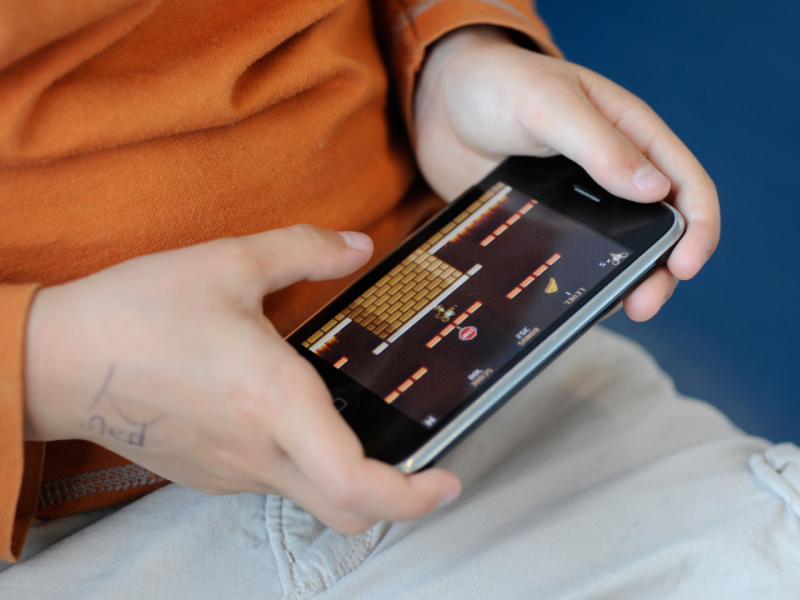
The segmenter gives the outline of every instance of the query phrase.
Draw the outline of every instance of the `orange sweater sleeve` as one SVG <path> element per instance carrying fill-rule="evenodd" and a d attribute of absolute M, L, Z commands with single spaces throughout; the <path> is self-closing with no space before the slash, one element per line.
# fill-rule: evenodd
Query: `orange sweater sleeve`
<path fill-rule="evenodd" d="M 387 0 L 377 4 L 379 31 L 387 54 L 399 98 L 401 110 L 409 132 L 413 132 L 413 95 L 416 76 L 422 65 L 427 47 L 446 34 L 461 27 L 478 24 L 499 26 L 519 33 L 531 40 L 540 51 L 555 56 L 562 56 L 552 41 L 548 29 L 535 12 L 531 0 Z"/>
<path fill-rule="evenodd" d="M 0 141 L 0 162 L 13 162 L 19 156 L 20 136 L 26 134 L 49 87 L 132 29 L 155 8 L 159 0 L 4 0 L 0 5 Z M 24 343 L 28 310 L 36 289 L 35 285 L 5 285 L 0 281 L 0 559 L 11 562 L 17 559 L 36 511 L 44 454 L 44 443 L 23 443 L 23 407 Z"/>
<path fill-rule="evenodd" d="M 24 342 L 28 310 L 37 287 L 33 285 L 0 285 L 0 560 L 12 561 L 18 558 L 28 529 L 35 513 L 41 469 L 44 457 L 43 444 L 23 444 L 23 412 Z"/>

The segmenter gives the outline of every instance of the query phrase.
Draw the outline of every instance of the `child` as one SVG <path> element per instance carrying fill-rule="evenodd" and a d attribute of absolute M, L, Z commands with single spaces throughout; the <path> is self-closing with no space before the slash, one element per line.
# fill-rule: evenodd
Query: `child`
<path fill-rule="evenodd" d="M 595 73 L 561 60 L 527 3 L 467 1 L 374 6 L 350 0 L 327 6 L 312 2 L 286 4 L 78 3 L 81 10 L 43 1 L 44 24 L 21 3 L 8 9 L 22 25 L 5 45 L 0 100 L 5 103 L 0 198 L 11 234 L 2 243 L 2 341 L 0 534 L 4 561 L 18 557 L 33 516 L 56 520 L 36 523 L 31 553 L 109 512 L 104 507 L 139 498 L 170 480 L 209 494 L 255 493 L 214 499 L 175 485 L 135 502 L 58 547 L 77 564 L 66 586 L 138 590 L 144 596 L 199 594 L 189 582 L 208 581 L 205 592 L 271 590 L 300 598 L 326 588 L 345 597 L 401 590 L 424 597 L 473 575 L 491 580 L 496 571 L 527 582 L 520 559 L 546 531 L 533 528 L 545 507 L 567 511 L 558 533 L 534 560 L 571 564 L 566 535 L 596 527 L 595 545 L 636 513 L 620 540 L 625 562 L 664 543 L 663 532 L 639 538 L 640 507 L 668 500 L 646 497 L 654 463 L 720 439 L 730 441 L 727 457 L 764 450 L 707 407 L 677 400 L 645 356 L 608 334 L 594 334 L 520 394 L 537 402 L 515 402 L 448 459 L 453 469 L 480 481 L 456 507 L 409 524 L 374 523 L 414 520 L 456 499 L 462 484 L 452 472 L 438 467 L 410 477 L 364 457 L 360 444 L 332 406 L 324 384 L 281 338 L 337 288 L 294 282 L 340 279 L 366 264 L 374 248 L 381 257 L 437 206 L 432 193 L 412 185 L 414 170 L 399 125 L 405 121 L 421 173 L 439 197 L 450 200 L 509 155 L 563 153 L 581 164 L 605 189 L 636 202 L 668 199 L 684 214 L 689 228 L 669 260 L 626 300 L 625 309 L 636 321 L 653 317 L 680 280 L 693 277 L 715 249 L 719 235 L 718 203 L 713 183 L 691 153 L 642 101 Z M 0 588 L 47 590 L 47 564 L 33 559 L 0 576 Z M 608 516 L 632 497 L 630 509 L 597 526 L 597 510 L 568 505 L 588 480 L 617 492 L 597 503 Z M 367 578 L 330 587 L 370 555 Z M 502 539 L 504 552 L 463 571 L 495 542 Z M 613 478 L 643 468 L 644 480 L 613 487 Z M 693 496 L 678 466 L 668 467 L 674 486 Z M 611 546 L 581 560 L 617 563 Z M 527 541 L 515 547 L 515 526 L 502 515 L 518 518 Z M 387 94 L 387 69 L 399 95 L 399 113 Z M 604 365 L 612 379 L 598 382 L 601 357 L 626 359 Z M 435 573 L 426 578 L 423 556 L 438 561 Z M 573 424 L 561 411 L 571 406 L 584 421 Z M 548 590 L 566 589 L 560 574 L 548 582 Z M 501 597 L 516 593 L 508 582 L 494 588 Z M 485 477 L 513 453 L 507 471 Z M 453 597 L 471 596 L 468 588 L 450 587 Z M 533 443 L 537 426 L 552 443 Z M 390 549 L 397 572 L 377 551 Z M 568 583 L 585 591 L 595 585 L 575 579 Z"/>

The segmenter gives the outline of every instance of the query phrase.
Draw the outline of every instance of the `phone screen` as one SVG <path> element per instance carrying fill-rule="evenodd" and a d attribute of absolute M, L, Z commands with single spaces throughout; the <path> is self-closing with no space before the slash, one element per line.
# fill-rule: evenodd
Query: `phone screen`
<path fill-rule="evenodd" d="M 499 181 L 493 187 L 435 233 L 394 268 L 303 342 L 303 346 L 426 428 L 432 428 L 528 346 L 537 343 L 541 334 L 579 299 L 626 261 L 632 251 L 555 209 Z"/>

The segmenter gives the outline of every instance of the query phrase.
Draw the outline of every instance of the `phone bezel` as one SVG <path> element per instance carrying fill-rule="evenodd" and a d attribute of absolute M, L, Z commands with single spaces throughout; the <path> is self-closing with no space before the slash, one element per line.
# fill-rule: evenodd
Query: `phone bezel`
<path fill-rule="evenodd" d="M 393 252 L 289 335 L 287 339 L 317 370 L 330 388 L 348 396 L 349 406 L 341 412 L 361 440 L 367 455 L 395 465 L 405 472 L 413 472 L 429 464 L 479 424 L 595 322 L 662 259 L 683 233 L 684 223 L 679 213 L 666 203 L 636 204 L 613 196 L 597 185 L 585 171 L 568 159 L 561 156 L 549 158 L 512 157 L 434 217 L 406 240 Z M 537 340 L 494 374 L 483 388 L 470 395 L 434 427 L 426 428 L 302 346 L 302 342 L 381 278 L 498 181 L 503 182 L 632 250 L 633 254 L 620 269 L 613 271 L 585 294 L 539 335 Z M 574 189 L 575 184 L 602 200 L 598 203 Z"/>

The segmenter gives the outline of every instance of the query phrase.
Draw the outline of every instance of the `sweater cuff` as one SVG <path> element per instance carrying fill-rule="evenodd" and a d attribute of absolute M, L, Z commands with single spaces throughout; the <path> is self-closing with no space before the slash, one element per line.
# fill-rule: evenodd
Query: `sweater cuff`
<path fill-rule="evenodd" d="M 44 443 L 24 443 L 23 419 L 24 415 L 24 366 L 26 326 L 29 309 L 37 289 L 36 285 L 0 285 L 0 559 L 10 562 L 18 560 L 30 525 L 35 515 L 44 451 Z"/>
<path fill-rule="evenodd" d="M 387 48 L 402 113 L 409 135 L 413 138 L 413 97 L 417 75 L 423 63 L 427 47 L 451 31 L 470 25 L 494 25 L 514 31 L 527 37 L 541 52 L 561 58 L 561 53 L 552 42 L 549 31 L 543 22 L 532 10 L 530 0 L 420 0 L 406 6 L 397 1 L 387 3 L 380 20 Z"/>

